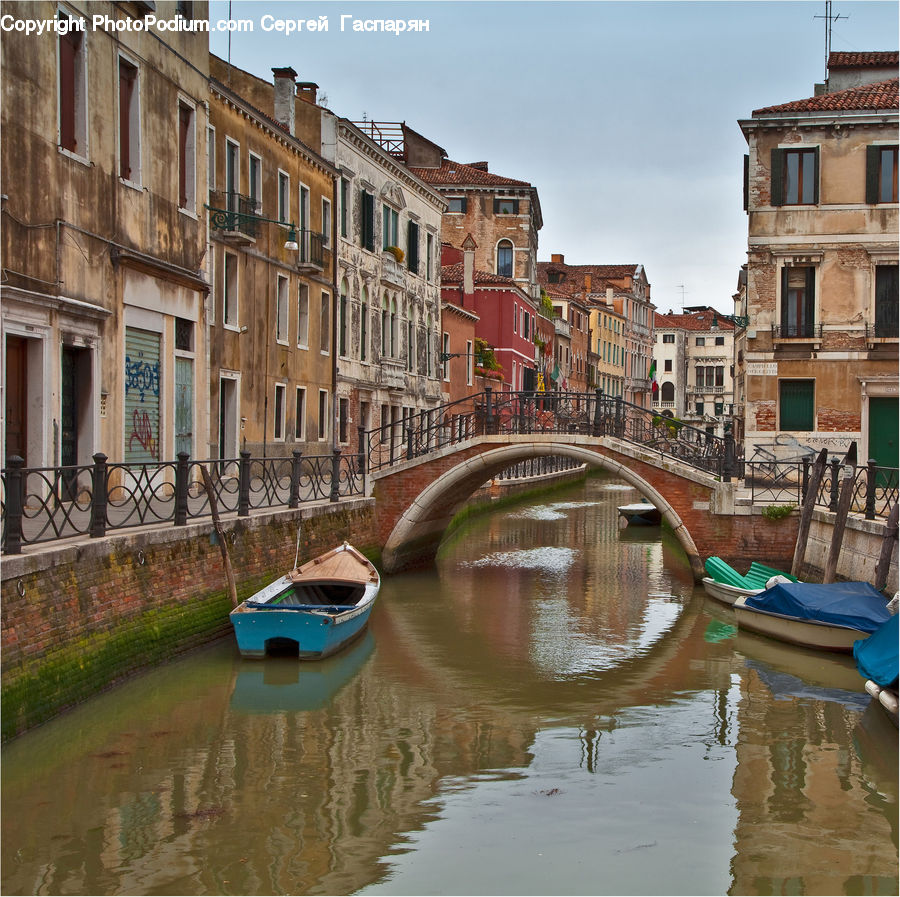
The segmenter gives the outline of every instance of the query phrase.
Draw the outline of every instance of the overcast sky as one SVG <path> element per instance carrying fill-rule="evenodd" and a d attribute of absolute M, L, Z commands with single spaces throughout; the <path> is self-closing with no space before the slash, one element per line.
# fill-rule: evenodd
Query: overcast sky
<path fill-rule="evenodd" d="M 544 222 L 539 238 L 539 261 L 559 252 L 572 264 L 643 264 L 652 286 L 651 297 L 660 311 L 705 304 L 730 313 L 739 269 L 746 257 L 747 221 L 742 209 L 742 158 L 747 146 L 736 122 L 757 108 L 812 96 L 814 83 L 824 80 L 825 27 L 825 0 L 746 2 L 608 0 L 604 2 L 490 2 L 455 0 L 440 2 L 230 2 L 212 0 L 210 19 L 253 19 L 254 33 L 231 35 L 231 62 L 269 81 L 272 66 L 293 66 L 301 81 L 316 81 L 331 110 L 352 120 L 403 121 L 438 144 L 457 162 L 488 161 L 492 172 L 530 182 L 538 189 Z M 897 50 L 899 5 L 893 0 L 833 2 L 832 51 Z M 363 19 L 428 19 L 429 33 L 389 34 L 340 30 L 341 14 Z M 329 32 L 292 35 L 261 30 L 265 14 L 281 19 L 329 17 Z M 211 51 L 228 58 L 228 35 L 211 33 Z"/>

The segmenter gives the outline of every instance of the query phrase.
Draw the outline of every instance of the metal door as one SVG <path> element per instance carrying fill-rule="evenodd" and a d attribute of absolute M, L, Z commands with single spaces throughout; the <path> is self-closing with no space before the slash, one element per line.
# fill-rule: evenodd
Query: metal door
<path fill-rule="evenodd" d="M 183 451 L 192 455 L 193 441 L 193 363 L 191 359 L 176 356 L 175 363 L 175 448 L 176 456 Z"/>

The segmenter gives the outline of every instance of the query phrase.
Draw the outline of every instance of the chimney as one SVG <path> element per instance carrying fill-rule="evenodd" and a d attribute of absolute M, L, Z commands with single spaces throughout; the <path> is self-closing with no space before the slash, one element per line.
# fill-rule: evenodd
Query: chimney
<path fill-rule="evenodd" d="M 564 254 L 551 254 L 551 263 L 560 264 L 564 264 Z"/>
<path fill-rule="evenodd" d="M 467 163 L 469 167 L 485 172 L 488 172 L 488 161 L 476 161 L 478 162 Z"/>
<path fill-rule="evenodd" d="M 296 86 L 297 90 L 297 96 L 305 102 L 316 105 L 317 101 L 317 94 L 318 84 L 313 82 L 298 82 Z"/>
<path fill-rule="evenodd" d="M 474 292 L 474 249 L 465 249 L 463 256 L 463 291 L 465 295 L 472 295 Z"/>
<path fill-rule="evenodd" d="M 591 272 L 586 272 L 584 276 L 584 289 L 585 293 L 590 293 L 592 284 L 592 276 Z"/>
<path fill-rule="evenodd" d="M 609 285 L 606 290 L 606 302 L 609 306 L 613 304 L 613 288 Z"/>
<path fill-rule="evenodd" d="M 292 136 L 295 134 L 295 81 L 297 74 L 291 67 L 273 68 L 274 80 L 274 118 L 287 129 Z"/>

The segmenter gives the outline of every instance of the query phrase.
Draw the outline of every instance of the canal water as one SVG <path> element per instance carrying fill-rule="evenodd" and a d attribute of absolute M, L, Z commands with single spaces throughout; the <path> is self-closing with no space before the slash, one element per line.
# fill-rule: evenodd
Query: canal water
<path fill-rule="evenodd" d="M 469 523 L 448 540 L 434 570 L 387 577 L 367 634 L 346 652 L 322 663 L 241 661 L 230 638 L 133 680 L 6 746 L 2 753 L 2 890 L 3 894 L 897 894 L 898 885 L 898 762 L 896 729 L 869 700 L 850 660 L 811 654 L 737 632 L 731 611 L 708 601 L 693 584 L 684 554 L 669 533 L 656 528 L 620 530 L 615 507 L 640 498 L 629 486 L 606 479 L 592 479 L 534 503 L 503 507 Z"/>

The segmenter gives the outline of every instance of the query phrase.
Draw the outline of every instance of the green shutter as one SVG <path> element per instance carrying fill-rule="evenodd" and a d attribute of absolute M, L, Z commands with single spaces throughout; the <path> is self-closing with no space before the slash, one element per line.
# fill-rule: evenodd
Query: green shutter
<path fill-rule="evenodd" d="M 784 150 L 776 148 L 771 149 L 771 204 L 774 206 L 780 206 L 784 204 L 784 187 L 783 183 L 784 171 Z"/>
<path fill-rule="evenodd" d="M 814 430 L 814 390 L 815 380 L 784 380 L 779 382 L 779 429 L 783 431 L 799 431 L 810 432 Z"/>
<path fill-rule="evenodd" d="M 876 145 L 870 145 L 866 147 L 866 171 L 865 202 L 868 204 L 876 204 L 879 200 L 879 183 L 880 157 L 881 147 Z"/>

